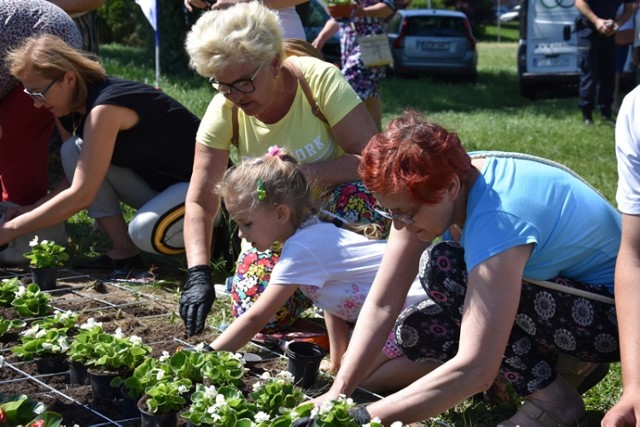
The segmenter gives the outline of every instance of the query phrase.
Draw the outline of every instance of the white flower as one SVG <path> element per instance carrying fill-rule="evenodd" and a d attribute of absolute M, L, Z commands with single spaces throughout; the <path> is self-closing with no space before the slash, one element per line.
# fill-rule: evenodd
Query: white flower
<path fill-rule="evenodd" d="M 64 337 L 60 337 L 58 340 L 58 345 L 60 346 L 61 350 L 61 351 L 66 353 L 69 349 L 70 347 L 69 342 L 66 336 Z"/>
<path fill-rule="evenodd" d="M 180 385 L 178 389 L 179 393 L 181 393 L 182 394 L 187 392 L 188 390 L 188 388 L 184 385 Z"/>
<path fill-rule="evenodd" d="M 69 310 L 62 312 L 63 311 L 58 311 L 54 314 L 54 318 L 57 320 L 63 321 L 64 320 L 69 319 L 77 315 L 77 313 L 70 310 Z"/>
<path fill-rule="evenodd" d="M 267 380 L 271 378 L 271 376 L 270 372 L 266 371 L 264 373 L 260 375 L 260 378 L 264 380 Z"/>
<path fill-rule="evenodd" d="M 47 334 L 47 331 L 45 329 L 41 329 L 37 331 L 35 335 L 35 338 L 41 338 Z"/>
<path fill-rule="evenodd" d="M 204 343 L 198 343 L 194 348 L 195 351 L 199 352 L 203 352 L 204 350 Z"/>
<path fill-rule="evenodd" d="M 316 405 L 315 405 L 312 410 L 310 414 L 311 419 L 312 418 L 316 418 L 318 415 L 319 411 L 319 407 Z"/>
<path fill-rule="evenodd" d="M 320 415 L 324 415 L 329 413 L 332 409 L 334 405 L 334 402 L 330 400 L 326 400 L 320 405 L 319 410 L 318 410 Z"/>
<path fill-rule="evenodd" d="M 36 324 L 32 327 L 22 332 L 22 335 L 26 337 L 30 337 L 35 336 L 38 332 L 40 328 L 40 326 Z"/>
<path fill-rule="evenodd" d="M 170 354 L 167 350 L 163 351 L 161 356 L 159 357 L 159 361 L 162 362 L 163 362 L 170 358 Z"/>
<path fill-rule="evenodd" d="M 262 411 L 260 411 L 255 414 L 254 419 L 257 422 L 265 422 L 270 420 L 270 416 L 266 413 Z"/>
<path fill-rule="evenodd" d="M 102 327 L 102 322 L 96 322 L 94 318 L 89 318 L 86 322 L 81 325 L 80 324 L 80 329 L 90 329 L 97 326 L 100 327 Z"/>
<path fill-rule="evenodd" d="M 283 371 L 285 370 L 278 372 L 277 377 L 278 377 L 289 383 L 293 383 L 294 381 L 294 376 L 288 371 Z"/>
<path fill-rule="evenodd" d="M 221 407 L 219 406 L 223 406 L 226 404 L 226 400 L 224 395 L 220 394 L 217 394 L 216 397 L 216 406 Z"/>
<path fill-rule="evenodd" d="M 121 328 L 119 327 L 118 327 L 115 332 L 114 335 L 116 338 L 123 338 L 126 336 L 123 333 Z"/>
<path fill-rule="evenodd" d="M 22 296 L 26 293 L 26 287 L 22 285 L 18 287 L 18 289 L 14 294 L 16 298 L 20 298 Z"/>
<path fill-rule="evenodd" d="M 403 427 L 403 423 L 399 421 L 396 421 L 392 423 L 390 427 Z M 376 417 L 378 420 L 379 423 L 380 421 L 380 419 Z"/>
<path fill-rule="evenodd" d="M 217 395 L 217 391 L 215 386 L 206 386 L 204 392 L 204 396 L 206 399 L 210 399 Z"/>
<path fill-rule="evenodd" d="M 142 343 L 142 338 L 138 337 L 140 336 L 133 335 L 129 338 L 132 343 L 136 345 L 141 345 Z"/>
<path fill-rule="evenodd" d="M 49 241 L 45 239 L 46 240 L 42 240 L 41 243 L 42 245 L 46 245 L 49 244 Z"/>
<path fill-rule="evenodd" d="M 29 242 L 29 246 L 32 247 L 34 247 L 38 245 L 38 237 L 36 234 L 33 239 Z"/>
<path fill-rule="evenodd" d="M 157 373 L 156 376 L 156 380 L 159 381 L 164 377 L 165 373 L 161 368 Z"/>
<path fill-rule="evenodd" d="M 254 392 L 261 390 L 263 385 L 260 381 L 258 381 L 253 384 L 252 388 Z"/>

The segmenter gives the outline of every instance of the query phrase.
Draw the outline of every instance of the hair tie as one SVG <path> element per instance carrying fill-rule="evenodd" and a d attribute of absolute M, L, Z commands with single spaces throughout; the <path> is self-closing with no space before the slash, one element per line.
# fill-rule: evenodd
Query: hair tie
<path fill-rule="evenodd" d="M 283 152 L 281 148 L 276 145 L 272 145 L 274 146 L 270 146 L 267 151 L 267 156 L 272 157 L 277 157 L 282 158 Z"/>
<path fill-rule="evenodd" d="M 257 179 L 257 197 L 259 201 L 264 201 L 267 197 L 267 193 L 263 182 L 262 179 Z"/>

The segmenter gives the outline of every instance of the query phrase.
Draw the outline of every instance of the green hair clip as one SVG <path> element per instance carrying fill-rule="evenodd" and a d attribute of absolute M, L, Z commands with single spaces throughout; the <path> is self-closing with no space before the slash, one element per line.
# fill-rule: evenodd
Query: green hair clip
<path fill-rule="evenodd" d="M 264 201 L 267 197 L 267 193 L 265 188 L 264 183 L 261 179 L 257 179 L 257 197 L 259 201 Z"/>

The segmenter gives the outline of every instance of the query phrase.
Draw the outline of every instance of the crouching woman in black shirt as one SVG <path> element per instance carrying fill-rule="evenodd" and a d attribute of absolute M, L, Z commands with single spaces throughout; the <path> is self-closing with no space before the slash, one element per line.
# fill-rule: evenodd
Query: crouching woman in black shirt
<path fill-rule="evenodd" d="M 173 98 L 147 85 L 109 77 L 99 63 L 54 36 L 43 35 L 30 38 L 8 56 L 10 71 L 23 83 L 27 95 L 31 96 L 36 107 L 46 108 L 58 119 L 65 141 L 60 152 L 67 180 L 41 200 L 14 213 L 14 218 L 0 226 L 0 244 L 4 244 L 17 236 L 65 220 L 85 207 L 111 241 L 112 247 L 101 257 L 82 263 L 76 267 L 115 269 L 131 267 L 141 263 L 140 250 L 164 254 L 182 253 L 184 247 L 182 229 L 185 197 L 193 165 L 195 136 L 200 120 Z M 138 210 L 127 227 L 120 208 L 121 201 Z"/>

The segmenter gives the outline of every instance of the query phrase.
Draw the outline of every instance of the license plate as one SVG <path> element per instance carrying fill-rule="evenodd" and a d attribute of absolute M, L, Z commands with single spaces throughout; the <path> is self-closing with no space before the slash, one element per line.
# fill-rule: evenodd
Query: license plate
<path fill-rule="evenodd" d="M 450 43 L 446 42 L 423 42 L 419 43 L 421 49 L 424 50 L 448 50 L 450 47 Z"/>
<path fill-rule="evenodd" d="M 556 57 L 552 58 L 534 58 L 534 65 L 538 67 L 565 67 L 569 65 L 569 58 L 565 57 Z"/>

